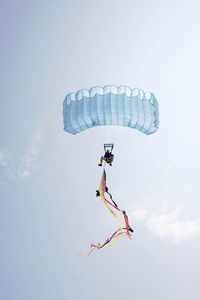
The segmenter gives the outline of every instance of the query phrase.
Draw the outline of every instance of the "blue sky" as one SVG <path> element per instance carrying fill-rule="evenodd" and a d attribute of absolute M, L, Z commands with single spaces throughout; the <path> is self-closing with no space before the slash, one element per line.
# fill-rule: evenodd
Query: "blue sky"
<path fill-rule="evenodd" d="M 199 250 L 200 246 L 199 183 L 200 158 L 199 117 L 200 22 L 199 17 L 200 5 L 198 1 L 113 1 L 59 1 L 1 1 L 0 18 L 1 47 L 0 56 L 1 103 L 0 116 L 1 135 L 0 146 L 0 298 L 8 300 L 27 300 L 61 299 L 65 300 L 116 299 L 166 299 L 174 300 L 199 299 Z M 125 85 L 153 92 L 159 101 L 160 113 L 160 129 L 155 135 L 145 136 L 135 130 L 123 128 L 111 129 L 94 128 L 75 136 L 63 132 L 62 105 L 66 93 L 98 85 L 103 86 L 108 84 Z M 90 243 L 103 241 L 115 228 L 115 222 L 94 194 L 101 177 L 101 171 L 97 164 L 103 149 L 103 143 L 112 140 L 115 144 L 115 162 L 108 172 L 108 184 L 116 200 L 127 212 L 135 232 L 133 240 L 121 239 L 116 246 L 95 252 L 89 258 L 79 257 L 79 253 L 88 251 Z"/>

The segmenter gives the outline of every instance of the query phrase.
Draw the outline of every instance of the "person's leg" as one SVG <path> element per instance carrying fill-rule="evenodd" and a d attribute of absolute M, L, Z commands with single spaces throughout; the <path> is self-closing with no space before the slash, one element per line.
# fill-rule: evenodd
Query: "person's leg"
<path fill-rule="evenodd" d="M 102 155 L 100 159 L 100 164 L 97 165 L 102 166 L 103 159 L 104 161 L 105 159 Z"/>
<path fill-rule="evenodd" d="M 112 165 L 112 164 L 114 156 L 112 154 L 112 157 L 111 155 L 107 161 L 107 163 L 109 163 L 111 167 Z"/>
<path fill-rule="evenodd" d="M 112 163 L 114 159 L 114 155 L 113 154 L 110 158 L 110 162 Z"/>

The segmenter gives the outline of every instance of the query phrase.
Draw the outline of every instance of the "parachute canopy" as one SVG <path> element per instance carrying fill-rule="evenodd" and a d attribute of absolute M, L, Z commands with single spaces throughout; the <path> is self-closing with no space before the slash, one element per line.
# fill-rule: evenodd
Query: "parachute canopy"
<path fill-rule="evenodd" d="M 142 90 L 134 88 L 134 89 L 124 86 L 117 87 L 110 85 L 103 87 L 94 87 L 89 90 L 85 89 L 80 90 L 76 93 L 71 93 L 67 95 L 64 101 L 63 106 L 64 130 L 72 134 L 76 134 L 91 127 L 103 125 L 115 125 L 124 126 L 137 129 L 146 134 L 152 134 L 158 129 L 159 121 L 158 103 L 153 93 L 148 92 L 144 93 Z"/>

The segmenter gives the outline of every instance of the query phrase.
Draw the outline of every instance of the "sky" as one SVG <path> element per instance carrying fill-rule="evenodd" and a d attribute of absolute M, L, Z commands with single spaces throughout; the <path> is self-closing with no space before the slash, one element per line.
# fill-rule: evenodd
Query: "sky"
<path fill-rule="evenodd" d="M 199 115 L 200 41 L 200 1 L 116 0 L 102 0 L 12 1 L 0 0 L 0 80 L 1 84 L 0 115 L 0 299 L 13 300 L 53 300 L 130 299 L 199 300 L 200 201 L 199 177 L 200 161 Z M 156 134 L 147 136 L 134 129 L 110 127 L 105 129 L 101 127 L 92 128 L 74 136 L 63 131 L 62 106 L 66 94 L 84 88 L 88 89 L 94 86 L 104 86 L 108 84 L 125 85 L 154 93 L 159 103 L 160 127 Z M 116 228 L 115 221 L 95 194 L 100 182 L 102 169 L 97 166 L 105 142 L 114 142 L 115 162 L 107 171 L 107 184 L 117 203 L 126 210 L 134 231 L 133 239 L 122 238 L 115 247 L 95 251 L 88 257 L 81 257 L 79 253 L 88 253 L 91 243 L 103 242 Z"/>

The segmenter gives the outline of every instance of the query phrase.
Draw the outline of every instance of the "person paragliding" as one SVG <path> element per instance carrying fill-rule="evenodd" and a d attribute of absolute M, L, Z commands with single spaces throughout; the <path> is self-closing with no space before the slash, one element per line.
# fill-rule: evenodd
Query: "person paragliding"
<path fill-rule="evenodd" d="M 104 144 L 104 148 L 105 152 L 104 156 L 101 156 L 100 163 L 99 162 L 98 166 L 102 166 L 103 161 L 104 161 L 111 166 L 112 166 L 112 163 L 114 159 L 114 154 L 112 154 L 112 150 L 114 145 L 112 144 Z"/>
<path fill-rule="evenodd" d="M 137 130 L 147 135 L 153 134 L 158 130 L 159 122 L 159 116 L 158 103 L 153 93 L 147 92 L 146 93 L 139 89 L 134 89 L 124 86 L 115 87 L 117 86 L 108 85 L 104 87 L 94 87 L 88 90 L 84 89 L 68 94 L 65 99 L 63 105 L 63 112 L 64 130 L 74 135 L 78 134 L 87 129 L 98 126 L 112 125 L 119 126 L 123 126 Z M 114 144 L 104 144 L 104 155 L 101 156 L 98 166 L 102 166 L 104 162 L 103 171 L 99 187 L 96 191 L 96 197 L 99 197 L 115 219 L 118 225 L 118 229 L 110 236 L 106 239 L 104 243 L 91 244 L 91 251 L 87 254 L 90 255 L 94 249 L 100 249 L 105 247 L 114 245 L 121 236 L 126 236 L 130 239 L 134 231 L 130 226 L 128 216 L 125 211 L 120 208 L 113 199 L 112 195 L 109 191 L 106 182 L 106 164 L 112 165 L 114 158 L 114 154 L 112 153 Z M 107 197 L 108 194 L 110 198 Z"/>

